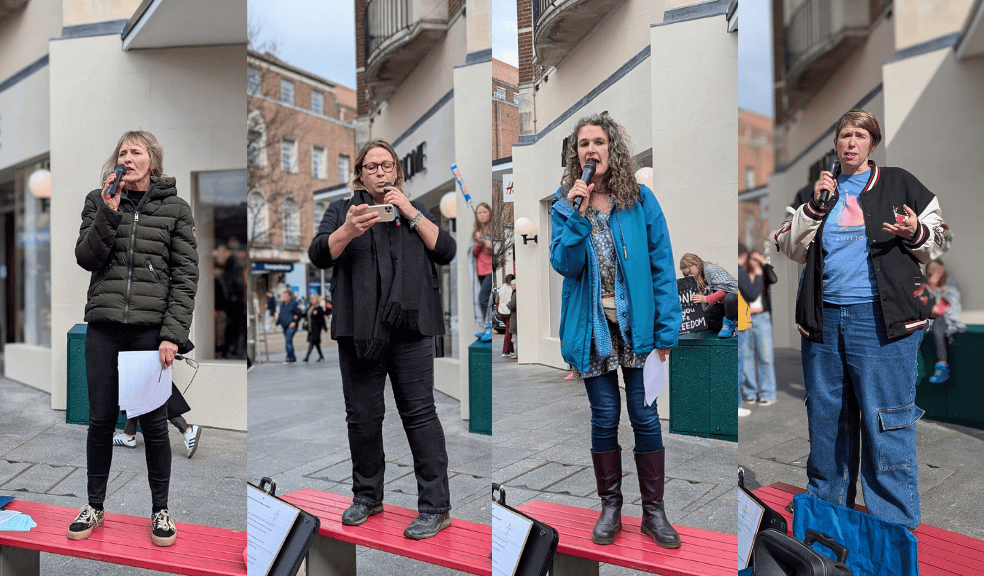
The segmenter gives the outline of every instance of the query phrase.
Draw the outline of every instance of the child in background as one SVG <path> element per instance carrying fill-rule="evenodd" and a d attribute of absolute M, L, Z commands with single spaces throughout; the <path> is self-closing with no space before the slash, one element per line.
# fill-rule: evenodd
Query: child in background
<path fill-rule="evenodd" d="M 960 292 L 956 281 L 948 277 L 945 265 L 940 258 L 927 263 L 925 272 L 930 291 L 936 302 L 933 307 L 931 315 L 934 319 L 931 329 L 937 353 L 937 361 L 934 374 L 928 379 L 932 383 L 942 383 L 949 379 L 950 373 L 950 368 L 948 360 L 948 349 L 955 333 L 966 331 L 966 325 L 959 321 L 961 311 Z"/>
<path fill-rule="evenodd" d="M 692 276 L 696 279 L 698 288 L 702 293 L 693 295 L 693 301 L 703 304 L 706 319 L 709 330 L 718 330 L 719 338 L 727 338 L 733 336 L 737 327 L 738 307 L 738 287 L 736 279 L 723 268 L 717 265 L 705 262 L 698 256 L 687 252 L 680 260 L 680 270 L 686 276 Z"/>

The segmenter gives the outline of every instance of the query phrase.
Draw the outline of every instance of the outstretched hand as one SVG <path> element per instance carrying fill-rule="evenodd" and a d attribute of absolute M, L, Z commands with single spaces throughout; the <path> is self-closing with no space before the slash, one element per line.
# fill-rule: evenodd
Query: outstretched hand
<path fill-rule="evenodd" d="M 883 223 L 882 231 L 889 232 L 908 240 L 912 239 L 915 235 L 918 229 L 918 218 L 914 211 L 906 205 L 902 206 L 907 216 L 896 215 L 896 223 Z"/>

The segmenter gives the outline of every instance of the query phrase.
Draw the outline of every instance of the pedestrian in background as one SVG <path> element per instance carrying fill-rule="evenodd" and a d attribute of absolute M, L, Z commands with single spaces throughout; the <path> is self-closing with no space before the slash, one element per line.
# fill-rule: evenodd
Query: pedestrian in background
<path fill-rule="evenodd" d="M 352 465 L 353 504 L 342 513 L 341 523 L 351 526 L 362 525 L 370 516 L 382 512 L 385 459 L 383 445 L 384 386 L 388 376 L 413 458 L 418 495 L 418 515 L 403 532 L 406 539 L 429 539 L 451 524 L 447 449 L 444 432 L 435 407 L 433 336 L 445 333 L 437 266 L 449 264 L 456 255 L 455 239 L 437 224 L 437 220 L 422 203 L 410 200 L 402 189 L 406 175 L 393 147 L 383 140 L 371 140 L 357 154 L 352 197 L 335 201 L 329 206 L 309 250 L 310 262 L 321 268 L 332 267 L 333 310 L 330 335 L 337 341 Z M 367 210 L 369 205 L 392 204 L 398 212 L 396 222 L 380 222 L 379 213 Z"/>
<path fill-rule="evenodd" d="M 157 350 L 162 369 L 172 365 L 180 344 L 188 341 L 199 276 L 195 227 L 190 206 L 176 194 L 175 179 L 163 174 L 163 150 L 154 135 L 144 131 L 129 131 L 122 136 L 102 169 L 102 188 L 93 190 L 85 198 L 80 232 L 75 251 L 78 265 L 91 273 L 84 319 L 87 324 L 85 350 L 89 408 L 89 422 L 86 441 L 86 460 L 88 501 L 67 529 L 68 539 L 83 540 L 104 523 L 104 506 L 113 455 L 113 435 L 120 410 L 118 360 L 119 352 Z M 137 418 L 144 433 L 151 502 L 151 541 L 158 546 L 170 546 L 175 542 L 177 529 L 167 509 L 171 468 L 171 449 L 167 429 L 167 403 Z M 113 168 L 120 163 L 126 168 L 114 193 L 107 195 L 117 178 Z"/>
<path fill-rule="evenodd" d="M 621 449 L 618 440 L 621 397 L 617 371 L 621 368 L 629 417 L 635 441 L 634 454 L 642 500 L 642 531 L 661 547 L 679 548 L 681 538 L 666 518 L 663 504 L 665 457 L 656 402 L 646 406 L 643 368 L 648 355 L 656 349 L 662 362 L 677 343 L 682 317 L 666 219 L 653 192 L 636 181 L 626 130 L 606 114 L 581 117 L 569 137 L 565 152 L 566 166 L 551 212 L 550 263 L 564 277 L 559 334 L 563 358 L 583 376 L 591 411 L 591 450 L 598 494 L 602 501 L 602 511 L 592 533 L 593 543 L 612 544 L 621 528 L 622 482 Z M 593 161 L 596 168 L 588 184 L 581 179 L 586 162 Z"/>
<path fill-rule="evenodd" d="M 807 464 L 808 494 L 851 509 L 855 504 L 858 460 L 865 504 L 871 514 L 914 530 L 920 525 L 916 422 L 925 412 L 915 405 L 918 349 L 933 308 L 928 286 L 919 265 L 939 256 L 944 251 L 946 231 L 937 197 L 911 174 L 900 168 L 878 166 L 869 158 L 882 139 L 880 125 L 873 114 L 857 109 L 845 113 L 835 125 L 834 142 L 841 169 L 839 176 L 824 170 L 815 184 L 812 199 L 794 211 L 790 210 L 774 237 L 779 250 L 796 263 L 805 264 L 796 303 L 795 320 L 802 337 L 801 350 L 807 400 L 810 452 Z"/>
<path fill-rule="evenodd" d="M 518 343 L 517 339 L 518 319 L 516 288 L 516 279 L 513 277 L 510 284 L 511 291 L 507 307 L 509 314 L 509 319 L 507 327 L 507 337 L 511 338 L 512 351 L 507 357 L 511 359 L 518 359 Z"/>
<path fill-rule="evenodd" d="M 742 345 L 742 360 L 740 367 L 742 377 L 741 392 L 745 403 L 750 405 L 769 406 L 776 402 L 776 380 L 773 362 L 774 358 L 771 317 L 771 303 L 770 288 L 777 280 L 773 267 L 766 263 L 762 254 L 757 251 L 748 251 L 743 244 L 739 244 L 739 268 L 738 284 L 742 296 L 748 304 L 751 317 L 751 327 L 744 335 Z"/>
<path fill-rule="evenodd" d="M 324 309 L 320 305 L 318 294 L 312 294 L 309 299 L 309 305 L 305 316 L 308 333 L 307 340 L 309 345 L 306 355 L 303 361 L 308 362 L 312 351 L 316 348 L 319 354 L 318 363 L 325 359 L 320 346 L 321 340 L 321 333 L 326 330 L 326 317 Z"/>
<path fill-rule="evenodd" d="M 267 291 L 266 296 L 267 296 L 266 305 L 265 321 L 264 326 L 266 332 L 271 332 L 271 321 L 276 318 L 277 304 L 275 297 L 271 291 Z"/>
<path fill-rule="evenodd" d="M 299 302 L 293 299 L 292 291 L 288 289 L 283 292 L 283 299 L 278 316 L 277 324 L 283 328 L 285 341 L 286 353 L 284 364 L 296 362 L 296 358 L 293 343 L 293 338 L 298 328 L 298 323 L 304 314 Z"/>
<path fill-rule="evenodd" d="M 513 352 L 513 343 L 512 334 L 508 329 L 510 319 L 512 312 L 509 308 L 513 289 L 512 282 L 515 277 L 513 274 L 507 274 L 504 279 L 497 293 L 497 309 L 502 320 L 506 325 L 506 329 L 501 356 L 507 359 Z"/>

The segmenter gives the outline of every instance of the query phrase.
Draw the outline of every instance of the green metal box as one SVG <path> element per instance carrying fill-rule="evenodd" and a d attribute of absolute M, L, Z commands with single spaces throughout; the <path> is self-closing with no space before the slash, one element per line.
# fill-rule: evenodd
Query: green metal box
<path fill-rule="evenodd" d="M 981 384 L 981 376 L 984 372 L 984 325 L 968 325 L 967 332 L 955 334 L 949 351 L 950 377 L 946 382 L 938 384 L 929 383 L 929 377 L 933 375 L 936 358 L 936 350 L 931 332 L 927 332 L 920 347 L 916 395 L 916 405 L 926 411 L 925 417 L 934 420 L 959 424 L 984 429 L 984 388 Z"/>
<path fill-rule="evenodd" d="M 476 341 L 468 348 L 469 360 L 469 432 L 492 435 L 492 349 L 491 342 Z"/>
<path fill-rule="evenodd" d="M 88 425 L 89 419 L 89 408 L 85 350 L 86 332 L 87 324 L 76 324 L 67 332 L 67 386 L 66 423 Z M 127 420 L 121 412 L 118 422 L 117 427 L 122 428 Z"/>
<path fill-rule="evenodd" d="M 738 360 L 738 335 L 723 340 L 710 330 L 693 334 L 681 334 L 678 347 L 670 353 L 670 432 L 738 442 L 737 406 L 739 373 Z"/>

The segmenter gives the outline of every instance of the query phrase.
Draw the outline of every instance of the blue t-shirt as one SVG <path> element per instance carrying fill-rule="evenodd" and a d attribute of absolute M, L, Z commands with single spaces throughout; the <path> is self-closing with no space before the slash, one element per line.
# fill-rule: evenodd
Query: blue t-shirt
<path fill-rule="evenodd" d="M 827 218 L 823 233 L 824 270 L 823 281 L 824 302 L 845 305 L 877 301 L 878 289 L 873 266 L 869 253 L 868 237 L 863 215 L 858 199 L 870 176 L 870 171 L 851 176 L 841 175 L 837 177 L 839 198 Z"/>

